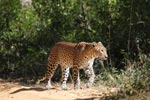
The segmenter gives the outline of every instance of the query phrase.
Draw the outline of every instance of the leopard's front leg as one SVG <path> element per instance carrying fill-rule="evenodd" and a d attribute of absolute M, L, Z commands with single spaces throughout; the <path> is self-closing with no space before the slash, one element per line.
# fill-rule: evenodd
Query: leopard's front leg
<path fill-rule="evenodd" d="M 86 73 L 89 78 L 87 85 L 87 87 L 91 87 L 92 86 L 94 82 L 95 74 L 93 68 L 94 67 L 91 67 L 85 70 L 85 75 Z"/>
<path fill-rule="evenodd" d="M 73 75 L 74 85 L 74 89 L 79 89 L 80 87 L 80 81 L 79 70 L 78 66 L 74 66 L 73 69 Z"/>
<path fill-rule="evenodd" d="M 89 78 L 87 85 L 87 87 L 91 87 L 92 86 L 94 82 L 95 74 L 93 68 L 94 58 L 93 58 L 88 61 L 88 65 L 86 69 L 84 69 L 85 71 L 85 75 L 86 73 Z"/>

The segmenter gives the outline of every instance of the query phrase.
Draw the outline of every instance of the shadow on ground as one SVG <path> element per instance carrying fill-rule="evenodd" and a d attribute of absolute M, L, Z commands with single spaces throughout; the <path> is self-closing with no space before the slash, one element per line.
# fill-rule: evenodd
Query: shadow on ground
<path fill-rule="evenodd" d="M 48 89 L 40 88 L 22 88 L 20 89 L 19 89 L 15 91 L 10 93 L 11 94 L 13 94 L 24 91 L 32 91 L 30 90 L 39 91 L 44 91 Z"/>
<path fill-rule="evenodd" d="M 91 97 L 89 98 L 78 98 L 74 100 L 100 100 L 100 98 L 98 97 Z"/>

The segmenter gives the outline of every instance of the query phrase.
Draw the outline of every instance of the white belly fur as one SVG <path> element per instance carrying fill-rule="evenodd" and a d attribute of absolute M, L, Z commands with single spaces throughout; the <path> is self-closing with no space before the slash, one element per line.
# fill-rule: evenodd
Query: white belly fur
<path fill-rule="evenodd" d="M 94 59 L 95 58 L 93 58 L 89 60 L 88 63 L 88 68 L 89 68 L 93 67 Z"/>

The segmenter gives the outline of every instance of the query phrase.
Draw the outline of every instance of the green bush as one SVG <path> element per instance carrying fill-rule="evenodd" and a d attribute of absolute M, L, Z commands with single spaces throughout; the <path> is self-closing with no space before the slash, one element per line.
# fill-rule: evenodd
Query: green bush
<path fill-rule="evenodd" d="M 132 95 L 136 95 L 134 94 L 138 95 L 148 93 L 150 92 L 150 76 L 149 78 L 150 74 L 149 72 L 150 70 L 150 56 L 148 55 L 143 55 L 144 54 L 140 55 L 140 56 L 142 60 L 142 62 L 131 62 L 133 63 L 129 65 L 127 70 L 123 70 L 119 71 L 114 68 L 109 69 L 107 68 L 108 69 L 103 69 L 101 73 L 97 78 L 97 79 L 101 81 L 101 83 L 105 84 L 106 85 L 113 86 L 117 87 L 121 89 L 120 92 L 121 90 L 124 94 L 125 95 L 131 96 Z M 147 97 L 144 95 L 142 95 L 142 97 Z"/>

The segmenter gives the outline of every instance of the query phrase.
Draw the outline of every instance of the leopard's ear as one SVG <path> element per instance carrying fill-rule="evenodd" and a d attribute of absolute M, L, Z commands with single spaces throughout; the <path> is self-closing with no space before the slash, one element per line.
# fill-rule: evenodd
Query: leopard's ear
<path fill-rule="evenodd" d="M 93 48 L 96 47 L 97 43 L 95 42 L 91 42 L 93 43 L 88 43 L 85 45 L 89 48 Z"/>
<path fill-rule="evenodd" d="M 86 47 L 86 44 L 82 44 L 84 45 L 81 45 L 81 49 L 79 50 L 84 51 Z"/>
<path fill-rule="evenodd" d="M 102 45 L 102 42 L 99 41 L 98 43 Z"/>
<path fill-rule="evenodd" d="M 86 46 L 86 43 L 85 42 L 81 42 L 79 43 L 75 46 L 75 50 L 76 49 L 79 51 L 84 51 Z"/>
<path fill-rule="evenodd" d="M 96 47 L 97 43 L 96 42 L 92 42 L 92 47 Z"/>

